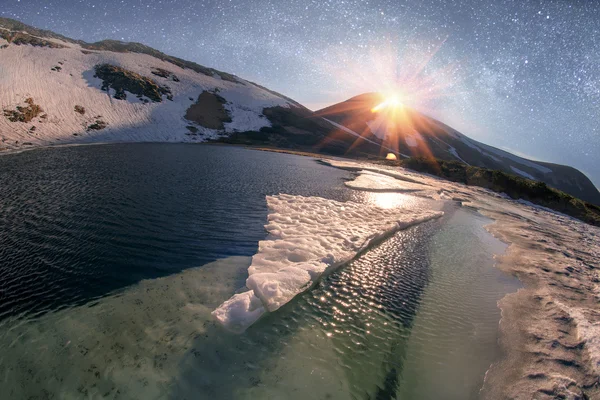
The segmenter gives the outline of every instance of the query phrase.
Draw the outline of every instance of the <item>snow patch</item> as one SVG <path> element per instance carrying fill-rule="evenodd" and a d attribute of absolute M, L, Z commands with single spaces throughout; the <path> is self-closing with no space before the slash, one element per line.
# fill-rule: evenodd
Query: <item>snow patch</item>
<path fill-rule="evenodd" d="M 402 180 L 386 175 L 366 170 L 361 170 L 356 178 L 352 181 L 345 182 L 345 185 L 351 188 L 355 189 L 373 191 L 386 191 L 411 192 L 431 189 L 430 187 L 423 185 Z"/>
<path fill-rule="evenodd" d="M 498 156 L 508 159 L 521 165 L 527 166 L 535 169 L 543 173 L 550 173 L 553 171 L 551 169 L 538 164 L 534 162 L 517 156 L 505 151 L 497 149 L 491 146 L 480 143 L 478 145 L 474 144 L 471 140 L 464 136 L 461 136 L 461 141 L 470 147 L 477 150 L 481 153 L 493 159 L 498 162 L 502 162 L 501 160 L 486 152 L 487 151 L 492 153 Z"/>
<path fill-rule="evenodd" d="M 391 177 L 396 179 L 419 184 L 427 185 L 428 178 L 425 178 L 426 174 L 417 174 L 400 167 L 395 167 L 375 166 L 374 164 L 343 160 L 327 159 L 322 159 L 320 162 L 333 167 L 350 171 L 354 171 L 358 172 L 363 171 L 368 171 Z"/>
<path fill-rule="evenodd" d="M 533 180 L 536 180 L 536 178 L 526 172 L 519 169 L 511 165 L 510 167 L 512 171 L 523 177 Z"/>
<path fill-rule="evenodd" d="M 340 202 L 317 197 L 307 197 L 282 194 L 275 196 L 266 196 L 269 210 L 268 223 L 265 227 L 269 235 L 267 240 L 259 242 L 259 248 L 248 270 L 246 285 L 250 290 L 234 296 L 211 313 L 224 327 L 240 333 L 253 323 L 266 311 L 275 311 L 302 292 L 308 289 L 327 271 L 346 263 L 371 246 L 379 242 L 398 230 L 441 216 L 442 212 L 396 208 L 387 209 L 351 202 Z"/>
<path fill-rule="evenodd" d="M 449 152 L 456 158 L 460 160 L 462 162 L 468 165 L 471 165 L 465 161 L 465 160 L 460 157 L 457 151 L 454 147 L 447 145 L 449 146 L 448 151 Z"/>
<path fill-rule="evenodd" d="M 595 372 L 600 374 L 600 322 L 592 322 L 585 316 L 585 312 L 594 313 L 595 311 L 578 308 L 570 307 L 560 302 L 556 301 L 557 304 L 566 312 L 567 312 L 574 321 L 577 327 L 577 332 L 579 339 L 585 341 L 585 346 L 590 358 L 590 362 Z"/>

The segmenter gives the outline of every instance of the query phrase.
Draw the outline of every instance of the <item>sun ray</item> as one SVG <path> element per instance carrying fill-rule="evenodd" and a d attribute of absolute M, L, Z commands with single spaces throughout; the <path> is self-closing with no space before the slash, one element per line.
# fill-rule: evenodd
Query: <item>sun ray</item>
<path fill-rule="evenodd" d="M 396 48 L 388 41 L 374 45 L 371 51 L 371 61 L 365 68 L 365 60 L 351 59 L 333 74 L 337 79 L 358 91 L 370 93 L 322 110 L 316 116 L 329 118 L 356 133 L 356 137 L 348 149 L 348 152 L 355 150 L 367 141 L 376 141 L 381 143 L 380 155 L 384 157 L 392 150 L 395 154 L 407 154 L 431 158 L 432 152 L 428 145 L 437 145 L 425 138 L 434 138 L 440 127 L 434 121 L 424 115 L 431 114 L 440 101 L 463 93 L 452 89 L 457 85 L 456 77 L 462 62 L 456 62 L 441 66 L 433 61 L 442 49 L 448 38 L 431 43 L 407 42 L 403 49 Z M 346 137 L 349 133 L 337 128 L 326 142 Z"/>

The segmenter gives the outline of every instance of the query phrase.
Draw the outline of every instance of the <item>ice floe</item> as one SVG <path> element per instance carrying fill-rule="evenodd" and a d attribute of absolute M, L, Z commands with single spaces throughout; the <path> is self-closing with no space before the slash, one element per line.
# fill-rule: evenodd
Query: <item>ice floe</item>
<path fill-rule="evenodd" d="M 412 192 L 430 189 L 430 187 L 420 184 L 398 179 L 387 175 L 366 170 L 362 170 L 356 178 L 352 181 L 345 182 L 345 185 L 351 188 L 356 189 L 372 191 L 387 191 L 408 192 Z"/>
<path fill-rule="evenodd" d="M 248 270 L 246 285 L 249 291 L 234 296 L 216 309 L 212 314 L 223 326 L 232 331 L 241 332 L 253 323 L 266 311 L 275 311 L 314 284 L 327 271 L 335 268 L 351 260 L 363 251 L 376 244 L 398 230 L 441 216 L 443 212 L 418 209 L 407 209 L 399 208 L 387 209 L 351 202 L 340 202 L 318 197 L 307 197 L 281 194 L 267 197 L 269 212 L 268 223 L 265 227 L 269 235 L 266 240 L 259 242 L 259 248 Z"/>

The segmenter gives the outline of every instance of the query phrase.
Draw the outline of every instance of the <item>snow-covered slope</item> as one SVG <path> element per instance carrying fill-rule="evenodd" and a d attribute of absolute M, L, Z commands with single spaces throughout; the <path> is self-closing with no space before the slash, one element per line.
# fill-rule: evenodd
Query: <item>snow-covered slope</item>
<path fill-rule="evenodd" d="M 262 113 L 264 108 L 277 106 L 288 107 L 296 105 L 284 97 L 239 78 L 228 75 L 225 80 L 216 72 L 208 75 L 143 53 L 90 50 L 75 42 L 48 37 L 42 39 L 58 46 L 52 47 L 6 41 L 6 37 L 14 34 L 0 24 L 0 109 L 9 111 L 26 105 L 25 100 L 30 99 L 43 110 L 36 117 L 27 122 L 11 122 L 8 117 L 0 115 L 0 149 L 14 149 L 29 146 L 89 142 L 130 141 L 200 141 L 237 131 L 256 131 L 271 124 Z M 101 91 L 102 80 L 94 77 L 96 65 L 110 64 L 150 79 L 160 86 L 167 86 L 172 94 L 172 101 L 163 96 L 160 102 L 148 101 L 126 92 L 126 100 L 115 99 L 115 90 Z M 210 129 L 184 119 L 187 110 L 204 90 L 216 94 L 227 101 L 224 105 L 230 120 L 222 130 Z M 98 119 L 108 125 L 100 130 L 86 129 Z M 160 68 L 171 74 L 165 78 L 152 73 Z M 75 111 L 75 105 L 85 109 L 84 115 Z M 191 125 L 198 131 L 185 128 Z M 26 34 L 29 39 L 38 37 Z"/>
<path fill-rule="evenodd" d="M 87 43 L 0 17 L 0 151 L 25 149 L 37 146 L 106 142 L 200 142 L 210 140 L 241 144 L 255 144 L 339 154 L 378 155 L 382 145 L 380 140 L 365 141 L 358 139 L 362 146 L 354 147 L 358 134 L 318 116 L 292 99 L 260 85 L 227 73 L 168 55 L 140 43 L 129 43 L 109 40 L 93 43 Z"/>

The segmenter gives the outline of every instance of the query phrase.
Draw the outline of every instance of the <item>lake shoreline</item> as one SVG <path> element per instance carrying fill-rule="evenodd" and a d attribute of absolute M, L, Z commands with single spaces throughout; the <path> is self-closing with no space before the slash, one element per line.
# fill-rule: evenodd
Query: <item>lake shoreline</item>
<path fill-rule="evenodd" d="M 216 142 L 202 142 L 198 143 L 188 142 L 183 142 L 139 141 L 107 141 L 109 142 L 68 143 L 60 144 L 38 145 L 23 147 L 16 149 L 6 149 L 0 150 L 0 157 L 4 156 L 8 156 L 30 151 L 41 150 L 56 148 L 63 148 L 89 146 L 124 145 L 125 144 L 147 144 L 182 145 L 211 146 L 226 147 L 243 148 L 251 150 L 278 153 L 287 154 L 315 158 L 339 158 L 357 161 L 361 160 L 355 158 L 322 154 L 306 151 L 286 149 L 273 147 L 259 146 L 255 146 L 244 144 L 236 144 Z"/>
<path fill-rule="evenodd" d="M 457 202 L 465 207 L 472 208 L 493 221 L 485 227 L 488 232 L 509 246 L 503 254 L 497 256 L 496 267 L 508 275 L 517 277 L 525 287 L 503 297 L 498 303 L 501 313 L 499 328 L 503 356 L 488 369 L 480 396 L 485 399 L 528 398 L 595 398 L 600 396 L 600 349 L 597 332 L 600 326 L 600 315 L 596 310 L 600 294 L 600 275 L 596 267 L 600 249 L 597 239 L 600 235 L 600 229 L 573 218 L 541 207 L 512 200 L 486 189 L 437 179 L 420 174 L 389 167 L 383 169 L 377 165 L 339 162 L 337 167 L 347 170 L 377 172 L 380 168 L 383 175 L 405 174 L 413 178 L 420 176 L 423 182 L 437 188 L 438 194 L 433 193 L 434 197 Z M 424 196 L 431 197 L 432 193 L 422 192 Z"/>
<path fill-rule="evenodd" d="M 558 396 L 569 398 L 595 398 L 600 395 L 597 373 L 593 365 L 593 354 L 598 351 L 582 332 L 581 327 L 590 323 L 576 314 L 592 312 L 597 301 L 590 275 L 594 275 L 593 258 L 577 249 L 576 245 L 581 239 L 578 233 L 558 224 L 546 225 L 541 238 L 538 230 L 520 220 L 508 219 L 501 213 L 481 207 L 480 212 L 495 221 L 486 228 L 493 236 L 510 245 L 504 254 L 498 257 L 497 268 L 516 277 L 525 285 L 515 293 L 508 294 L 498 303 L 502 317 L 499 325 L 501 334 L 500 341 L 504 356 L 488 370 L 482 393 L 484 399 L 523 398 L 542 398 Z M 574 261 L 580 261 L 581 267 L 573 266 Z M 558 241 L 547 240 L 548 236 Z M 557 235 L 557 228 L 563 231 Z"/>
<path fill-rule="evenodd" d="M 489 190 L 438 179 L 416 172 L 381 165 L 349 162 L 356 165 L 352 171 L 371 166 L 427 181 L 439 194 L 450 193 L 447 197 L 479 212 L 494 221 L 485 227 L 492 235 L 509 245 L 505 253 L 497 257 L 496 267 L 521 281 L 525 287 L 504 297 L 497 303 L 501 311 L 500 328 L 500 343 L 505 355 L 488 369 L 481 394 L 485 399 L 517 398 L 552 398 L 558 396 L 569 398 L 593 398 L 600 395 L 599 369 L 600 353 L 597 330 L 600 325 L 600 314 L 596 311 L 600 293 L 598 266 L 600 229 L 569 217 L 508 199 Z M 215 143 L 203 143 L 204 145 L 233 147 L 303 156 L 317 159 L 332 158 L 320 154 L 282 149 Z M 35 147 L 3 154 L 15 154 L 36 149 L 74 147 L 105 144 L 117 145 L 126 143 L 110 142 L 55 145 Z"/>

